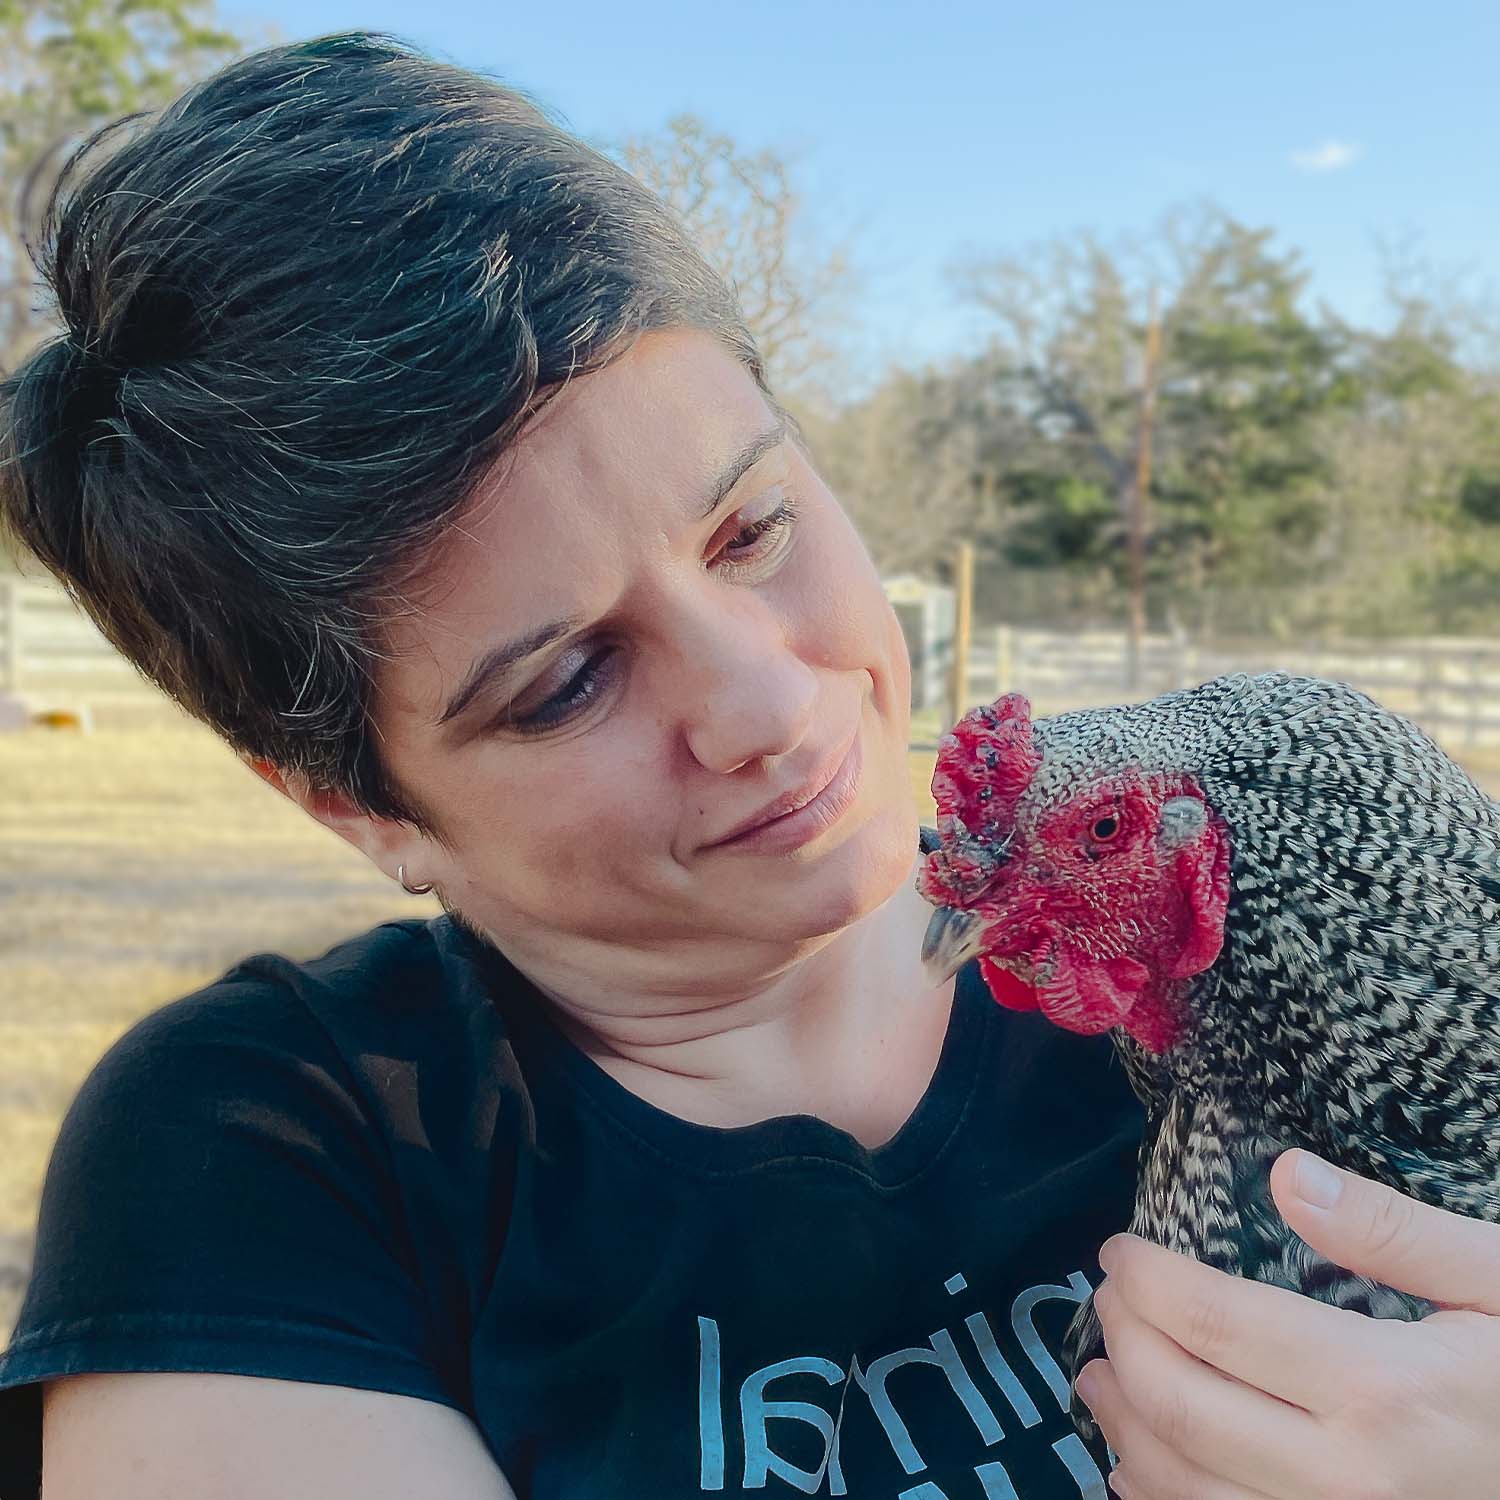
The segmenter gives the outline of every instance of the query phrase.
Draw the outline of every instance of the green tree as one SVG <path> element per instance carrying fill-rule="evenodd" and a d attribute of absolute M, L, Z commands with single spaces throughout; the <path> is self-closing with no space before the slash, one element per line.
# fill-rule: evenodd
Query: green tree
<path fill-rule="evenodd" d="M 1089 234 L 1059 239 L 1023 253 L 955 267 L 958 288 L 997 319 L 991 356 L 1034 434 L 1026 452 L 1001 471 L 1001 488 L 1015 514 L 1009 555 L 1016 566 L 1041 566 L 1050 538 L 1052 566 L 1097 578 L 1103 568 L 1117 589 L 1124 576 L 1126 520 L 1133 492 L 1147 289 L 1158 288 L 1162 304 L 1149 553 L 1153 611 L 1203 629 L 1215 623 L 1218 602 L 1232 597 L 1241 617 L 1257 610 L 1265 587 L 1313 566 L 1324 523 L 1318 483 L 1326 470 L 1315 439 L 1322 414 L 1357 399 L 1359 382 L 1338 328 L 1310 320 L 1299 308 L 1306 280 L 1294 254 L 1273 251 L 1270 231 L 1246 227 L 1216 209 L 1169 214 L 1148 238 L 1110 247 Z"/>
<path fill-rule="evenodd" d="M 1333 553 L 1327 570 L 1305 585 L 1299 603 L 1308 619 L 1324 631 L 1359 635 L 1473 631 L 1494 632 L 1500 624 L 1500 528 L 1489 507 L 1500 478 L 1500 371 L 1497 367 L 1493 309 L 1424 266 L 1407 260 L 1386 265 L 1390 326 L 1382 332 L 1348 331 L 1364 384 L 1360 402 L 1321 424 L 1319 440 L 1332 470 L 1325 488 L 1325 546 Z"/>
<path fill-rule="evenodd" d="M 1358 403 L 1363 385 L 1344 330 L 1329 321 L 1314 323 L 1299 310 L 1307 279 L 1294 254 L 1279 255 L 1269 247 L 1270 233 L 1226 221 L 1197 271 L 1188 298 L 1179 299 L 1160 391 L 1152 508 L 1157 519 L 1152 549 L 1153 575 L 1161 592 L 1186 584 L 1194 603 L 1191 622 L 1200 632 L 1213 628 L 1227 602 L 1239 627 L 1286 627 L 1285 595 L 1337 564 L 1327 540 L 1326 488 L 1332 470 L 1320 440 L 1320 418 Z"/>

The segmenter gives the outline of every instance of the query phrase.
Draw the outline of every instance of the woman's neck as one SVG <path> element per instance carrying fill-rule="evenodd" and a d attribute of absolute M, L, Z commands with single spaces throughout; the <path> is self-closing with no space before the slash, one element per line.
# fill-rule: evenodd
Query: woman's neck
<path fill-rule="evenodd" d="M 920 948 L 930 910 L 908 880 L 881 906 L 809 955 L 742 996 L 684 1010 L 678 996 L 658 1012 L 646 1003 L 628 1013 L 590 1009 L 552 994 L 554 1019 L 574 1043 L 623 1086 L 665 1111 L 696 1123 L 729 1128 L 787 1114 L 811 1114 L 847 1131 L 871 1149 L 891 1138 L 907 1120 L 931 1081 L 946 1033 L 955 981 L 933 987 L 920 966 Z"/>

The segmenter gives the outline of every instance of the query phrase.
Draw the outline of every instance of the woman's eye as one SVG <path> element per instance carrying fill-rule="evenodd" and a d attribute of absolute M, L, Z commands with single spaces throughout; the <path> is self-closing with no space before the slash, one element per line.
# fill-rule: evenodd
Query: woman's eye
<path fill-rule="evenodd" d="M 494 727 L 505 727 L 527 732 L 534 732 L 553 727 L 573 717 L 600 695 L 611 674 L 610 670 L 601 670 L 604 663 L 616 654 L 616 648 L 610 647 L 595 653 L 565 685 L 536 708 L 521 714 L 505 713 Z"/>
<path fill-rule="evenodd" d="M 504 728 L 526 733 L 541 731 L 567 722 L 601 696 L 616 668 L 609 664 L 618 653 L 616 646 L 597 651 L 563 686 L 533 709 L 518 714 L 508 707 L 491 727 L 496 730 Z M 776 510 L 744 527 L 720 549 L 718 556 L 729 558 L 731 570 L 749 566 L 771 553 L 778 537 L 792 525 L 799 511 L 799 505 L 795 497 L 788 493 Z"/>
<path fill-rule="evenodd" d="M 788 492 L 776 510 L 744 527 L 721 549 L 719 556 L 728 556 L 736 567 L 743 565 L 748 558 L 757 557 L 770 552 L 778 535 L 791 526 L 799 512 L 799 502 Z"/>

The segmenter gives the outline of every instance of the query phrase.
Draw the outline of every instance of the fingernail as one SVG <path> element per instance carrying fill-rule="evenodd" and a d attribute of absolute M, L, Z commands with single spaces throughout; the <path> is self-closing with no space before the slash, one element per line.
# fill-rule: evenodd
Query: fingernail
<path fill-rule="evenodd" d="M 1118 1468 L 1111 1472 L 1108 1481 L 1109 1486 L 1121 1500 L 1130 1500 L 1131 1491 L 1128 1482 L 1122 1476 Z"/>
<path fill-rule="evenodd" d="M 1331 1209 L 1336 1203 L 1343 1189 L 1341 1174 L 1336 1169 L 1309 1152 L 1301 1149 L 1296 1171 L 1296 1186 L 1298 1194 L 1307 1202 L 1322 1209 Z"/>
<path fill-rule="evenodd" d="M 1096 1394 L 1098 1382 L 1096 1374 L 1090 1369 L 1080 1374 L 1075 1381 L 1075 1390 L 1092 1412 L 1093 1404 L 1092 1397 Z"/>

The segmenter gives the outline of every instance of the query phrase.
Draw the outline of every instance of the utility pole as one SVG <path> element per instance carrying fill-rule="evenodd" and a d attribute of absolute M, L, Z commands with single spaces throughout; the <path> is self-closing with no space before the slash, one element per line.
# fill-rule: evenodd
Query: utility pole
<path fill-rule="evenodd" d="M 1127 686 L 1130 691 L 1137 691 L 1141 685 L 1146 617 L 1145 554 L 1148 497 L 1151 478 L 1151 445 L 1160 336 L 1157 289 L 1153 285 L 1150 295 L 1150 307 L 1141 383 L 1136 471 L 1132 499 L 1129 533 L 1129 622 Z"/>
<path fill-rule="evenodd" d="M 954 566 L 955 608 L 951 693 L 953 709 L 951 722 L 956 722 L 966 710 L 968 667 L 970 647 L 974 549 L 970 542 L 961 540 L 958 544 Z"/>

